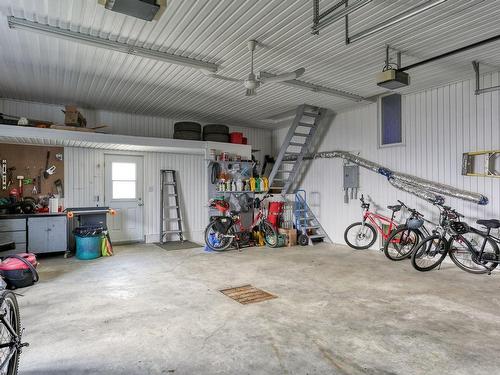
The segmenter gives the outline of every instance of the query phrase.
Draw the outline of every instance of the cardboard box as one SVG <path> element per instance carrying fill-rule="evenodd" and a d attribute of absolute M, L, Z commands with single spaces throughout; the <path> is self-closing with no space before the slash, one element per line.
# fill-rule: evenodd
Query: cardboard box
<path fill-rule="evenodd" d="M 68 105 L 67 104 L 64 111 L 65 115 L 65 119 L 64 121 L 65 125 L 72 126 L 82 127 L 86 127 L 86 120 L 83 116 L 78 110 L 76 106 Z"/>
<path fill-rule="evenodd" d="M 286 235 L 287 239 L 287 243 L 285 244 L 289 247 L 298 245 L 297 244 L 297 230 L 295 229 L 291 229 L 279 228 L 278 231 L 279 234 L 283 234 Z"/>

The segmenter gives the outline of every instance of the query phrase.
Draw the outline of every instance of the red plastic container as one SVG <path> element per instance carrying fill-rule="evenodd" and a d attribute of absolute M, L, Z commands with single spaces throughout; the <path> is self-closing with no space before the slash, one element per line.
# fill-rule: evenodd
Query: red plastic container
<path fill-rule="evenodd" d="M 243 133 L 239 132 L 233 132 L 231 133 L 230 134 L 230 143 L 241 144 L 243 144 Z"/>
<path fill-rule="evenodd" d="M 268 215 L 267 219 L 276 229 L 278 226 L 280 217 L 283 211 L 283 202 L 270 202 L 269 204 L 268 211 Z"/>
<path fill-rule="evenodd" d="M 246 137 L 243 137 L 242 140 L 242 144 L 246 144 L 244 145 L 248 144 L 248 141 Z"/>

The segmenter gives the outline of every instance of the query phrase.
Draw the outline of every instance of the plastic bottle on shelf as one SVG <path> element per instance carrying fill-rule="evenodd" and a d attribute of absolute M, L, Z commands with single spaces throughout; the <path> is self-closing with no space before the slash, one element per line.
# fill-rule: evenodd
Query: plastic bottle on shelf
<path fill-rule="evenodd" d="M 245 180 L 244 189 L 246 191 L 250 191 L 250 187 L 249 180 Z"/>
<path fill-rule="evenodd" d="M 256 189 L 256 183 L 255 178 L 251 177 L 249 180 L 250 189 L 251 191 L 255 191 Z"/>
<path fill-rule="evenodd" d="M 257 192 L 261 192 L 261 185 L 262 181 L 260 177 L 255 179 L 256 183 L 255 182 L 256 187 L 255 185 L 255 191 Z"/>
<path fill-rule="evenodd" d="M 236 183 L 236 190 L 238 191 L 242 191 L 243 189 L 243 183 L 241 179 L 238 179 Z"/>
<path fill-rule="evenodd" d="M 262 177 L 262 188 L 261 186 L 262 191 L 268 191 L 269 189 L 269 182 L 267 177 Z"/>
<path fill-rule="evenodd" d="M 232 179 L 231 187 L 231 191 L 235 191 L 237 190 L 236 186 L 236 182 L 233 180 Z"/>
<path fill-rule="evenodd" d="M 226 187 L 225 191 L 231 191 L 231 180 L 227 180 L 226 183 Z"/>

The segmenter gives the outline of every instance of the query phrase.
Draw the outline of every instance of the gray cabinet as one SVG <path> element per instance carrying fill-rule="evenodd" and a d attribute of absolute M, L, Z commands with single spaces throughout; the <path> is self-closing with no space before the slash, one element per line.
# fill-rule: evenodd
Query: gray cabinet
<path fill-rule="evenodd" d="M 28 217 L 28 251 L 36 253 L 54 252 L 67 251 L 67 235 L 66 216 L 48 216 L 44 217 Z"/>
<path fill-rule="evenodd" d="M 2 252 L 2 256 L 19 253 L 20 252 L 25 252 L 27 247 L 26 245 L 27 241 L 26 232 L 26 219 L 22 218 L 17 219 L 10 219 L 0 220 L 0 243 L 7 242 L 15 242 L 16 249 L 8 251 Z"/>

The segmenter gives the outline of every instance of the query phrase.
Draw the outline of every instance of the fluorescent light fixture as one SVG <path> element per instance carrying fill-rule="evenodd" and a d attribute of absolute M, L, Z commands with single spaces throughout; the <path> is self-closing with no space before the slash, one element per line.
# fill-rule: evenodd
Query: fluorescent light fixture
<path fill-rule="evenodd" d="M 370 98 L 367 98 L 354 94 L 340 90 L 335 89 L 298 80 L 290 80 L 288 81 L 283 81 L 278 83 L 289 86 L 300 88 L 309 90 L 315 92 L 322 93 L 351 100 L 358 102 L 368 102 L 372 103 L 376 101 Z M 260 76 L 264 78 L 269 77 L 273 77 L 274 75 L 264 72 L 260 72 Z"/>
<path fill-rule="evenodd" d="M 30 31 L 52 36 L 72 41 L 76 41 L 85 44 L 129 54 L 158 60 L 173 64 L 180 65 L 193 68 L 206 70 L 214 73 L 218 70 L 218 65 L 194 59 L 168 53 L 135 46 L 128 44 L 97 37 L 61 28 L 35 22 L 11 16 L 8 16 L 8 23 L 10 28 Z"/>

